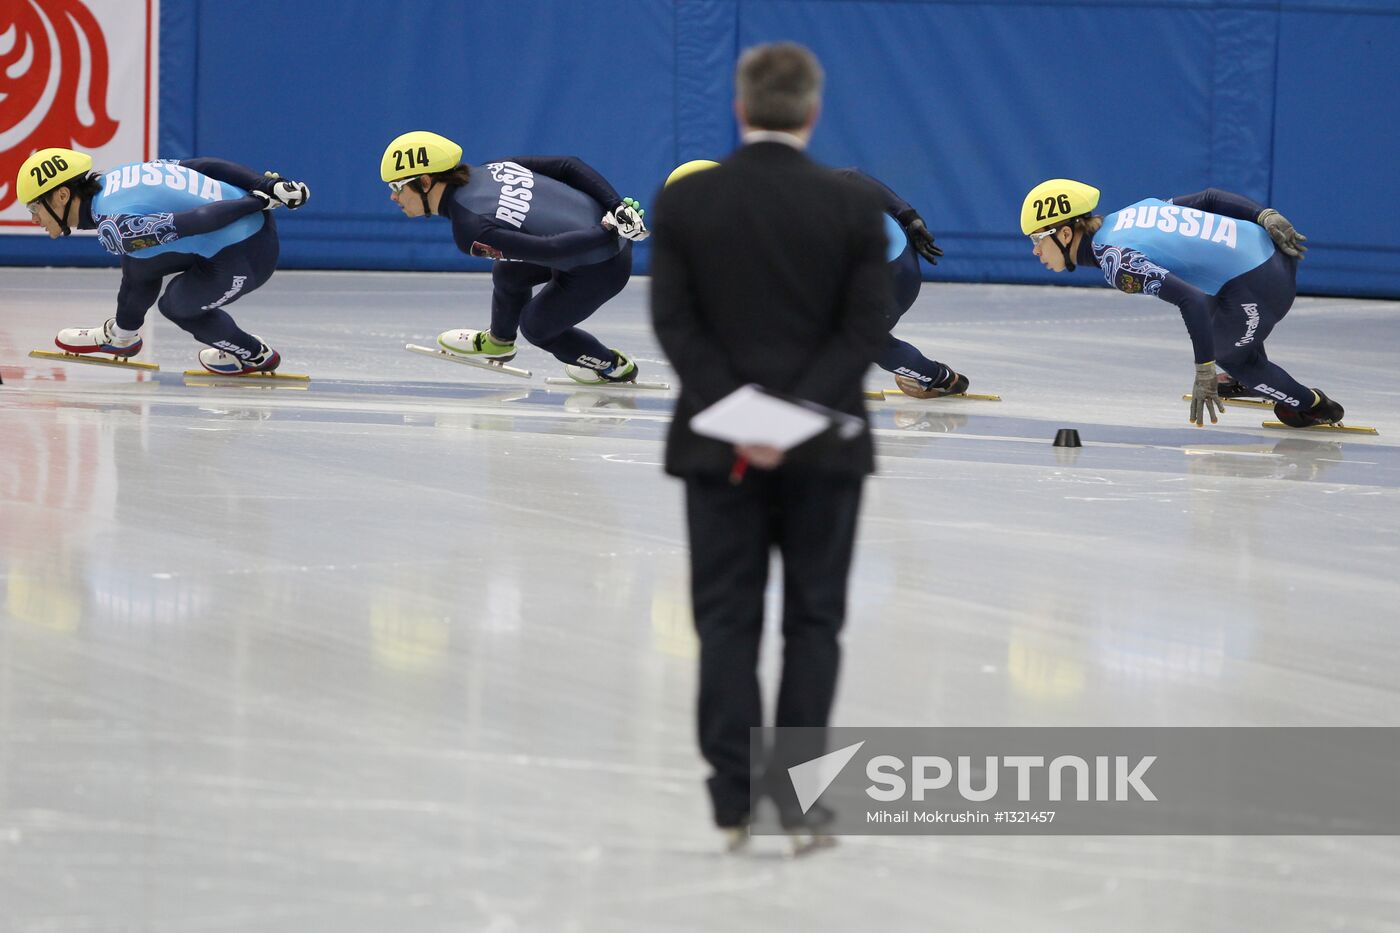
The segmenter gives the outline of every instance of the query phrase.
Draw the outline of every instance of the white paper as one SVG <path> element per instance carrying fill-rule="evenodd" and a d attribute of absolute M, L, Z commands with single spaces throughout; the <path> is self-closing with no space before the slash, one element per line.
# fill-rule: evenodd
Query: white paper
<path fill-rule="evenodd" d="M 747 384 L 691 418 L 690 427 L 695 433 L 740 445 L 760 445 L 786 451 L 820 433 L 830 425 L 830 420 L 821 414 L 763 393 L 751 385 Z"/>

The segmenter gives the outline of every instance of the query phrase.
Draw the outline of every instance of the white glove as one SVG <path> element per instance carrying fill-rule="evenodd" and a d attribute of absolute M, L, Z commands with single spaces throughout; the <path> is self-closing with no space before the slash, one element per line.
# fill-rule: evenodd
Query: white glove
<path fill-rule="evenodd" d="M 253 190 L 249 192 L 249 196 L 259 200 L 262 204 L 261 211 L 269 211 L 281 206 L 281 202 L 270 195 L 264 192 L 257 190 Z"/>
<path fill-rule="evenodd" d="M 308 185 L 294 181 L 279 180 L 273 183 L 271 195 L 281 204 L 293 210 L 303 206 L 309 199 L 310 194 Z"/>
<path fill-rule="evenodd" d="M 605 226 L 615 230 L 619 236 L 635 242 L 645 240 L 649 235 L 643 220 L 644 211 L 634 199 L 626 198 L 605 215 L 602 221 Z"/>

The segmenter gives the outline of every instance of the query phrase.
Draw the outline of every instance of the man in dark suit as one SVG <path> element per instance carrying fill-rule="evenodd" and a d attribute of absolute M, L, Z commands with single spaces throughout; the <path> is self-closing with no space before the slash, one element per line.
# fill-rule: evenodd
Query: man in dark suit
<path fill-rule="evenodd" d="M 666 471 L 686 480 L 694 616 L 700 641 L 699 737 L 702 752 L 714 771 L 708 782 L 716 822 L 740 845 L 750 813 L 750 775 L 758 770 L 786 828 L 812 830 L 820 820 L 798 807 L 784 768 L 824 751 L 821 743 L 768 752 L 768 761 L 750 763 L 749 729 L 763 724 L 757 668 L 770 552 L 775 545 L 784 559 L 783 668 L 775 719 L 777 726 L 826 727 L 834 696 L 850 563 L 864 476 L 873 471 L 873 446 L 867 430 L 851 441 L 817 440 L 784 454 L 767 447 L 735 447 L 691 432 L 690 418 L 744 384 L 755 384 L 864 418 L 863 375 L 882 347 L 889 325 L 882 310 L 892 304 L 881 203 L 871 191 L 808 159 L 803 150 L 819 115 L 822 71 L 811 51 L 789 42 L 748 49 L 738 61 L 735 110 L 744 144 L 720 166 L 676 180 L 660 194 L 654 210 L 651 306 L 656 333 L 683 384 L 666 447 Z"/>

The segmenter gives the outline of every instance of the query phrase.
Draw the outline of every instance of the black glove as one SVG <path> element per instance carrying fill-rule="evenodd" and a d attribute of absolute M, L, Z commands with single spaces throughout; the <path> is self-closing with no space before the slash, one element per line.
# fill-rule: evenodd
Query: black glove
<path fill-rule="evenodd" d="M 1267 208 L 1258 215 L 1256 222 L 1266 230 L 1279 249 L 1285 253 L 1301 260 L 1309 247 L 1301 245 L 1307 238 L 1297 232 L 1291 223 L 1282 215 L 1272 208 Z"/>
<path fill-rule="evenodd" d="M 934 238 L 917 212 L 911 209 L 898 214 L 896 219 L 904 230 L 916 252 L 932 265 L 936 265 L 939 257 L 943 256 L 943 249 L 936 244 Z"/>

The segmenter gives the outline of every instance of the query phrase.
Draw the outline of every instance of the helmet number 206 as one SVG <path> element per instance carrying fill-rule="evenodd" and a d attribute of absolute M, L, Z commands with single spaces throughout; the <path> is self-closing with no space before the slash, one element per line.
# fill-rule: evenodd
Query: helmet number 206
<path fill-rule="evenodd" d="M 1036 214 L 1036 219 L 1041 221 L 1070 215 L 1071 207 L 1068 196 L 1063 194 L 1051 197 L 1035 200 Z"/>
<path fill-rule="evenodd" d="M 394 151 L 395 171 L 403 171 L 418 168 L 426 168 L 429 161 L 426 147 L 420 147 Z"/>
<path fill-rule="evenodd" d="M 54 178 L 60 172 L 68 169 L 68 162 L 60 155 L 56 155 L 30 168 L 30 173 L 36 180 L 37 185 L 41 187 L 49 180 Z"/>

